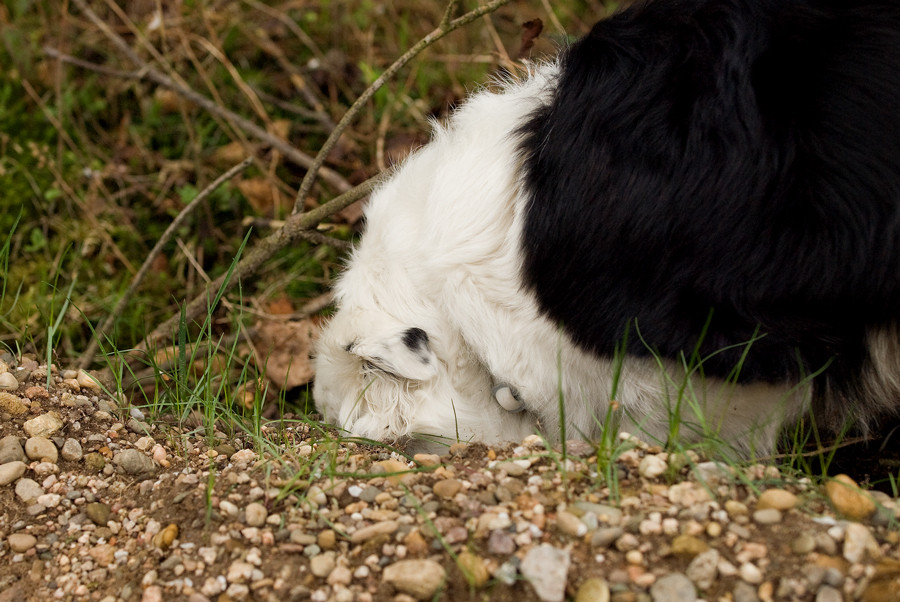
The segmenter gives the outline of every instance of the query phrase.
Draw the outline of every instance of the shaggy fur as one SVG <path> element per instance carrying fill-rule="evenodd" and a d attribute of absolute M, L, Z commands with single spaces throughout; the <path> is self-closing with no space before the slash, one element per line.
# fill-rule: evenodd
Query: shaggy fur
<path fill-rule="evenodd" d="M 538 427 L 552 438 L 558 435 L 560 395 L 570 434 L 597 437 L 615 394 L 617 423 L 665 442 L 673 417 L 689 439 L 713 435 L 734 443 L 742 453 L 772 449 L 779 426 L 796 418 L 811 405 L 819 420 L 837 426 L 850 417 L 864 423 L 898 408 L 900 368 L 896 325 L 900 311 L 900 2 L 876 1 L 711 0 L 654 0 L 602 21 L 555 64 L 539 67 L 523 83 L 509 83 L 501 93 L 477 93 L 373 197 L 366 211 L 367 231 L 336 288 L 338 311 L 319 343 L 315 401 L 328 419 L 359 435 L 394 440 L 419 433 L 491 441 L 518 439 Z M 490 398 L 494 386 L 509 386 L 526 411 L 511 414 Z"/>

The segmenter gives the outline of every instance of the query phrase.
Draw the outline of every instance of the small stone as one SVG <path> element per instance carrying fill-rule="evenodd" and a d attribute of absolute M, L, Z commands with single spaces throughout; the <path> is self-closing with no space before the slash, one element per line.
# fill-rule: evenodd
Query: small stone
<path fill-rule="evenodd" d="M 800 533 L 791 543 L 791 548 L 794 553 L 798 555 L 804 555 L 810 553 L 816 549 L 816 540 L 814 536 L 809 533 Z"/>
<path fill-rule="evenodd" d="M 414 461 L 421 466 L 426 467 L 437 466 L 441 464 L 440 457 L 436 454 L 419 453 L 414 455 L 413 458 Z"/>
<path fill-rule="evenodd" d="M 756 585 L 760 584 L 763 579 L 762 573 L 757 566 L 749 562 L 744 562 L 739 568 L 739 575 L 742 580 L 748 583 Z"/>
<path fill-rule="evenodd" d="M 73 438 L 67 438 L 63 445 L 60 453 L 63 459 L 70 461 L 77 461 L 82 459 L 83 455 L 82 447 L 79 441 Z"/>
<path fill-rule="evenodd" d="M 539 598 L 544 602 L 563 602 L 565 595 L 565 589 L 570 561 L 569 551 L 564 549 L 558 549 L 549 544 L 541 544 L 530 549 L 521 563 L 520 568 L 521 573 L 531 584 Z"/>
<path fill-rule="evenodd" d="M 755 587 L 743 581 L 738 581 L 735 585 L 733 592 L 733 598 L 734 602 L 760 602 Z"/>
<path fill-rule="evenodd" d="M 650 594 L 653 602 L 693 602 L 697 599 L 694 585 L 688 577 L 680 573 L 671 573 L 658 579 L 650 588 Z"/>
<path fill-rule="evenodd" d="M 488 580 L 490 575 L 482 558 L 468 551 L 462 551 L 457 558 L 457 564 L 465 577 L 467 582 L 472 586 L 478 588 L 484 585 Z"/>
<path fill-rule="evenodd" d="M 330 529 L 325 529 L 317 534 L 317 544 L 323 549 L 328 550 L 333 549 L 336 545 L 336 534 L 334 530 Z"/>
<path fill-rule="evenodd" d="M 401 592 L 411 595 L 420 600 L 431 599 L 445 581 L 447 573 L 440 564 L 432 560 L 400 560 L 384 568 L 383 575 L 383 580 Z"/>
<path fill-rule="evenodd" d="M 44 490 L 38 483 L 31 479 L 27 478 L 20 478 L 15 487 L 15 492 L 18 498 L 23 502 L 27 504 L 33 502 L 40 496 L 44 494 Z"/>
<path fill-rule="evenodd" d="M 689 481 L 684 481 L 671 486 L 668 490 L 667 495 L 670 502 L 686 507 L 691 507 L 702 502 L 711 501 L 710 493 L 703 487 L 700 484 Z"/>
<path fill-rule="evenodd" d="M 126 474 L 133 475 L 147 475 L 156 472 L 156 465 L 152 459 L 148 457 L 137 449 L 127 449 L 115 454 L 113 458 L 113 463 L 120 467 Z"/>
<path fill-rule="evenodd" d="M 92 502 L 85 505 L 85 513 L 90 520 L 96 525 L 101 526 L 106 526 L 111 515 L 111 510 L 110 506 L 104 503 L 96 502 Z"/>
<path fill-rule="evenodd" d="M 816 595 L 815 602 L 843 602 L 844 598 L 840 591 L 830 586 L 825 585 L 820 587 Z"/>
<path fill-rule="evenodd" d="M 343 566 L 336 566 L 327 577 L 326 582 L 330 585 L 340 585 L 345 586 L 349 585 L 352 580 L 352 573 L 349 567 Z"/>
<path fill-rule="evenodd" d="M 438 481 L 433 485 L 433 490 L 436 495 L 442 498 L 449 499 L 453 498 L 462 488 L 462 484 L 459 480 L 450 478 Z"/>
<path fill-rule="evenodd" d="M 575 598 L 575 602 L 610 602 L 610 590 L 608 584 L 604 578 L 589 578 L 579 588 Z"/>
<path fill-rule="evenodd" d="M 102 388 L 98 381 L 85 371 L 83 370 L 79 370 L 76 377 L 76 381 L 81 388 L 95 394 L 99 394 L 102 390 Z"/>
<path fill-rule="evenodd" d="M 621 524 L 623 515 L 622 510 L 618 508 L 604 504 L 600 504 L 583 501 L 577 501 L 571 506 L 582 514 L 589 513 L 595 515 L 600 522 L 615 526 Z"/>
<path fill-rule="evenodd" d="M 556 522 L 559 531 L 569 536 L 579 538 L 583 536 L 587 533 L 587 527 L 577 516 L 565 511 L 561 511 L 557 513 Z"/>
<path fill-rule="evenodd" d="M 26 434 L 30 437 L 43 437 L 50 438 L 65 425 L 57 412 L 49 412 L 25 422 L 23 428 Z"/>
<path fill-rule="evenodd" d="M 13 374 L 8 372 L 0 373 L 0 389 L 7 390 L 18 390 L 19 384 L 17 380 Z"/>
<path fill-rule="evenodd" d="M 246 583 L 250 581 L 252 577 L 254 569 L 253 565 L 244 561 L 236 560 L 229 565 L 225 578 L 229 584 L 242 583 Z"/>
<path fill-rule="evenodd" d="M 33 436 L 26 440 L 25 447 L 25 453 L 28 458 L 34 460 L 56 463 L 58 459 L 58 451 L 55 445 L 48 438 L 37 436 Z"/>
<path fill-rule="evenodd" d="M 756 510 L 753 514 L 753 519 L 756 523 L 765 525 L 776 524 L 782 522 L 782 513 L 777 509 L 769 507 L 764 509 Z"/>
<path fill-rule="evenodd" d="M 757 505 L 757 510 L 769 509 L 770 508 L 782 511 L 790 510 L 796 507 L 799 501 L 796 495 L 788 491 L 779 489 L 768 489 L 760 495 Z"/>
<path fill-rule="evenodd" d="M 733 517 L 740 516 L 746 516 L 749 512 L 748 507 L 744 504 L 738 501 L 734 500 L 727 500 L 724 504 L 724 508 L 729 516 Z"/>
<path fill-rule="evenodd" d="M 665 473 L 668 468 L 667 462 L 657 455 L 646 455 L 641 461 L 638 467 L 638 471 L 641 476 L 648 479 L 654 479 Z"/>
<path fill-rule="evenodd" d="M 16 553 L 23 553 L 33 548 L 37 543 L 36 537 L 30 534 L 22 533 L 13 533 L 7 537 L 7 542 L 11 550 Z"/>
<path fill-rule="evenodd" d="M 376 463 L 372 466 L 374 472 L 382 471 L 391 475 L 386 478 L 389 483 L 396 485 L 400 484 L 404 478 L 410 475 L 408 466 L 403 462 L 393 459 L 388 459 Z"/>
<path fill-rule="evenodd" d="M 20 461 L 24 462 L 26 458 L 23 448 L 18 437 L 14 435 L 9 435 L 0 439 L 0 465 L 15 461 Z"/>
<path fill-rule="evenodd" d="M 310 570 L 314 576 L 321 578 L 325 578 L 334 570 L 336 563 L 333 553 L 325 553 L 312 557 L 310 560 Z"/>
<path fill-rule="evenodd" d="M 672 541 L 671 549 L 673 554 L 677 556 L 681 556 L 693 558 L 709 549 L 709 545 L 702 540 L 690 535 L 678 535 Z"/>
<path fill-rule="evenodd" d="M 86 453 L 83 458 L 85 466 L 88 472 L 101 472 L 104 468 L 106 464 L 106 460 L 100 453 L 94 452 Z"/>
<path fill-rule="evenodd" d="M 264 525 L 267 517 L 268 517 L 268 512 L 266 508 L 263 504 L 256 502 L 252 502 L 245 507 L 245 519 L 247 524 L 252 527 L 260 527 Z"/>
<path fill-rule="evenodd" d="M 23 475 L 27 467 L 25 463 L 21 461 L 12 461 L 4 464 L 0 464 L 0 486 L 5 486 L 15 481 Z"/>
<path fill-rule="evenodd" d="M 834 507 L 840 514 L 852 520 L 861 521 L 870 517 L 876 510 L 876 506 L 869 493 L 861 489 L 852 478 L 841 473 L 826 483 L 825 488 L 826 494 Z"/>
<path fill-rule="evenodd" d="M 620 527 L 606 527 L 598 529 L 591 534 L 591 546 L 605 548 L 611 545 L 624 534 L 624 530 Z"/>
<path fill-rule="evenodd" d="M 514 539 L 510 534 L 503 530 L 492 530 L 488 538 L 487 550 L 489 554 L 508 556 L 514 553 L 517 547 Z"/>
<path fill-rule="evenodd" d="M 700 590 L 706 590 L 710 588 L 718 575 L 718 564 L 720 559 L 720 555 L 718 551 L 713 548 L 699 554 L 691 561 L 686 570 L 686 575 Z"/>
<path fill-rule="evenodd" d="M 109 544 L 100 544 L 88 550 L 88 553 L 95 562 L 102 567 L 106 567 L 114 563 L 115 559 L 114 555 L 116 550 L 115 547 Z"/>
<path fill-rule="evenodd" d="M 381 534 L 393 534 L 399 527 L 398 523 L 392 520 L 388 520 L 363 527 L 354 532 L 350 537 L 352 543 L 361 543 Z"/>
<path fill-rule="evenodd" d="M 179 530 L 177 524 L 171 523 L 153 537 L 153 544 L 162 550 L 167 550 L 173 543 L 177 537 Z"/>
<path fill-rule="evenodd" d="M 5 391 L 0 391 L 0 412 L 4 412 L 14 416 L 19 416 L 27 413 L 29 406 L 18 397 Z M 0 373 L 0 380 L 3 380 L 4 375 Z M 12 381 L 15 381 L 14 376 Z"/>
<path fill-rule="evenodd" d="M 867 551 L 871 557 L 876 559 L 880 557 L 880 547 L 868 527 L 859 523 L 852 522 L 847 524 L 844 536 L 843 557 L 849 562 L 854 563 L 863 562 Z"/>

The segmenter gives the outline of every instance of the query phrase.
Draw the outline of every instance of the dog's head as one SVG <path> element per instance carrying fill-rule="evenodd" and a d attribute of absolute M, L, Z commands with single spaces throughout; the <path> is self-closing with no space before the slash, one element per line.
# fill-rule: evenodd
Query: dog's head
<path fill-rule="evenodd" d="M 535 420 L 525 412 L 512 413 L 502 408 L 492 397 L 493 381 L 490 374 L 458 338 L 446 328 L 415 324 L 394 317 L 384 310 L 341 307 L 323 331 L 317 344 L 314 395 L 318 409 L 328 421 L 356 435 L 382 441 L 395 441 L 408 439 L 437 440 L 445 444 L 473 439 L 486 442 L 517 441 L 534 431 Z"/>

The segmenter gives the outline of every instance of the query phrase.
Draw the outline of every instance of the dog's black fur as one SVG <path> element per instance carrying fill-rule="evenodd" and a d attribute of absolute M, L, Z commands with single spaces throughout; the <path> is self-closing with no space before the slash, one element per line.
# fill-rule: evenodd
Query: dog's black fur
<path fill-rule="evenodd" d="M 657 0 L 641 4 L 601 22 L 562 56 L 560 80 L 550 105 L 536 113 L 523 129 L 524 186 L 530 197 L 522 243 L 526 280 L 536 292 L 543 310 L 562 325 L 578 344 L 601 355 L 610 355 L 632 323 L 626 346 L 630 354 L 680 358 L 699 349 L 705 374 L 725 377 L 740 365 L 739 381 L 793 382 L 824 369 L 814 386 L 822 413 L 843 415 L 841 405 L 852 399 L 864 417 L 868 407 L 900 405 L 899 401 L 864 399 L 871 360 L 869 342 L 872 332 L 893 333 L 900 316 L 900 2 L 885 0 Z"/>

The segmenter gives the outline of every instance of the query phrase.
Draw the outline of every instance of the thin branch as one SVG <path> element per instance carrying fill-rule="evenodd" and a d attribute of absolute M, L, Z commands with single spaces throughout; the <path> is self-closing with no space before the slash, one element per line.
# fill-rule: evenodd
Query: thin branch
<path fill-rule="evenodd" d="M 417 43 L 394 62 L 370 85 L 345 113 L 325 142 L 304 176 L 295 199 L 294 214 L 300 213 L 304 205 L 304 200 L 309 193 L 318 174 L 322 168 L 327 157 L 337 143 L 344 131 L 379 89 L 410 61 L 428 47 L 454 30 L 494 11 L 502 5 L 506 4 L 511 0 L 494 0 L 455 19 L 451 19 L 452 12 L 457 4 L 457 0 L 452 0 L 446 8 L 440 25 Z"/>
<path fill-rule="evenodd" d="M 292 162 L 309 170 L 316 165 L 315 160 L 283 140 L 278 138 L 251 121 L 215 103 L 208 98 L 183 85 L 151 66 L 132 50 L 124 39 L 115 32 L 93 12 L 84 0 L 72 0 L 78 7 L 128 59 L 140 68 L 138 72 L 142 79 L 146 79 L 171 90 L 207 111 L 229 121 L 239 128 L 276 149 Z M 349 190 L 352 186 L 335 171 L 318 165 L 316 169 L 327 183 L 342 192 Z"/>
<path fill-rule="evenodd" d="M 112 310 L 98 327 L 89 342 L 86 351 L 80 356 L 78 368 L 85 369 L 92 361 L 100 342 L 109 330 L 114 322 L 120 315 L 142 282 L 154 261 L 160 254 L 165 246 L 188 216 L 217 189 L 224 183 L 243 171 L 252 164 L 252 157 L 248 157 L 217 178 L 205 188 L 189 203 L 180 212 L 164 232 L 148 255 L 126 291 Z"/>

